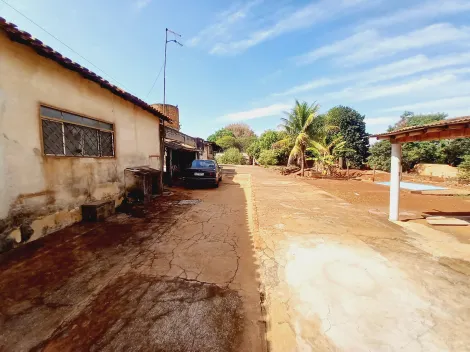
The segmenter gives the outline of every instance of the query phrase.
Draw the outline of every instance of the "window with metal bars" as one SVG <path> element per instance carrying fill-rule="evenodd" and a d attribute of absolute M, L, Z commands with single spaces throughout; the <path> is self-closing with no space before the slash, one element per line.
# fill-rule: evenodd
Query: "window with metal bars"
<path fill-rule="evenodd" d="M 40 110 L 42 127 L 44 154 L 48 155 L 61 156 L 98 157 L 114 157 L 114 125 L 85 117 L 44 106 L 40 106 Z"/>

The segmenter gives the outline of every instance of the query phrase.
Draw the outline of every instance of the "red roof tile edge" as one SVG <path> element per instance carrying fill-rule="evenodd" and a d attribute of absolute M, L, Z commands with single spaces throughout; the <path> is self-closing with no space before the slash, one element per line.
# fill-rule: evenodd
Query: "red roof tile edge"
<path fill-rule="evenodd" d="M 423 129 L 442 126 L 459 124 L 470 123 L 470 116 L 465 116 L 459 117 L 449 119 L 445 119 L 440 121 L 434 122 L 428 124 L 417 126 L 412 126 L 406 127 L 396 130 L 379 134 L 375 134 L 370 136 L 371 137 L 390 136 L 406 132 Z"/>
<path fill-rule="evenodd" d="M 56 62 L 65 68 L 79 73 L 83 77 L 100 85 L 101 87 L 106 89 L 125 100 L 130 102 L 157 117 L 168 122 L 172 120 L 142 100 L 131 94 L 112 84 L 100 76 L 66 57 L 44 44 L 39 40 L 34 38 L 28 33 L 18 29 L 16 25 L 5 20 L 4 18 L 0 17 L 0 29 L 3 29 L 6 33 L 10 40 L 26 45 L 35 50 L 37 54 L 52 60 Z"/>

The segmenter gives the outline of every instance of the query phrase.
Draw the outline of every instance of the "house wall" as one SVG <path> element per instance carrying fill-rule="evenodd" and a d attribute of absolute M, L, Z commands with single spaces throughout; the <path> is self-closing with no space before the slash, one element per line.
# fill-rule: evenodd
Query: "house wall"
<path fill-rule="evenodd" d="M 8 238 L 14 238 L 16 242 L 30 241 L 68 225 L 81 219 L 80 205 L 89 200 L 114 199 L 118 205 L 124 192 L 124 168 L 136 166 L 147 166 L 160 169 L 159 119 L 155 116 L 113 94 L 107 90 L 50 60 L 42 57 L 26 46 L 11 41 L 0 30 L 0 249 L 14 245 Z M 43 155 L 39 113 L 39 103 L 114 123 L 115 137 L 115 158 L 53 157 Z"/>

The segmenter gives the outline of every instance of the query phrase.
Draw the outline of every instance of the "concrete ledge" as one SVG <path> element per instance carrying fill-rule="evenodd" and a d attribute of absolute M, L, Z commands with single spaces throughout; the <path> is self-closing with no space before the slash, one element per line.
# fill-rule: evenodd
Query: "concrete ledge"
<path fill-rule="evenodd" d="M 430 190 L 416 191 L 412 190 L 411 193 L 414 194 L 430 195 L 441 196 L 470 196 L 470 190 L 460 189 L 446 189 L 444 190 Z"/>

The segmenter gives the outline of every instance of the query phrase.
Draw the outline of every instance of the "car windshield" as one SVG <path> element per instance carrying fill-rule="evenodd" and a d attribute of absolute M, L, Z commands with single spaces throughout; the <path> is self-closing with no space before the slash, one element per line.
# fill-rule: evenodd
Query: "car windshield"
<path fill-rule="evenodd" d="M 192 163 L 191 168 L 204 168 L 215 169 L 215 165 L 214 161 L 208 160 L 194 160 Z"/>

